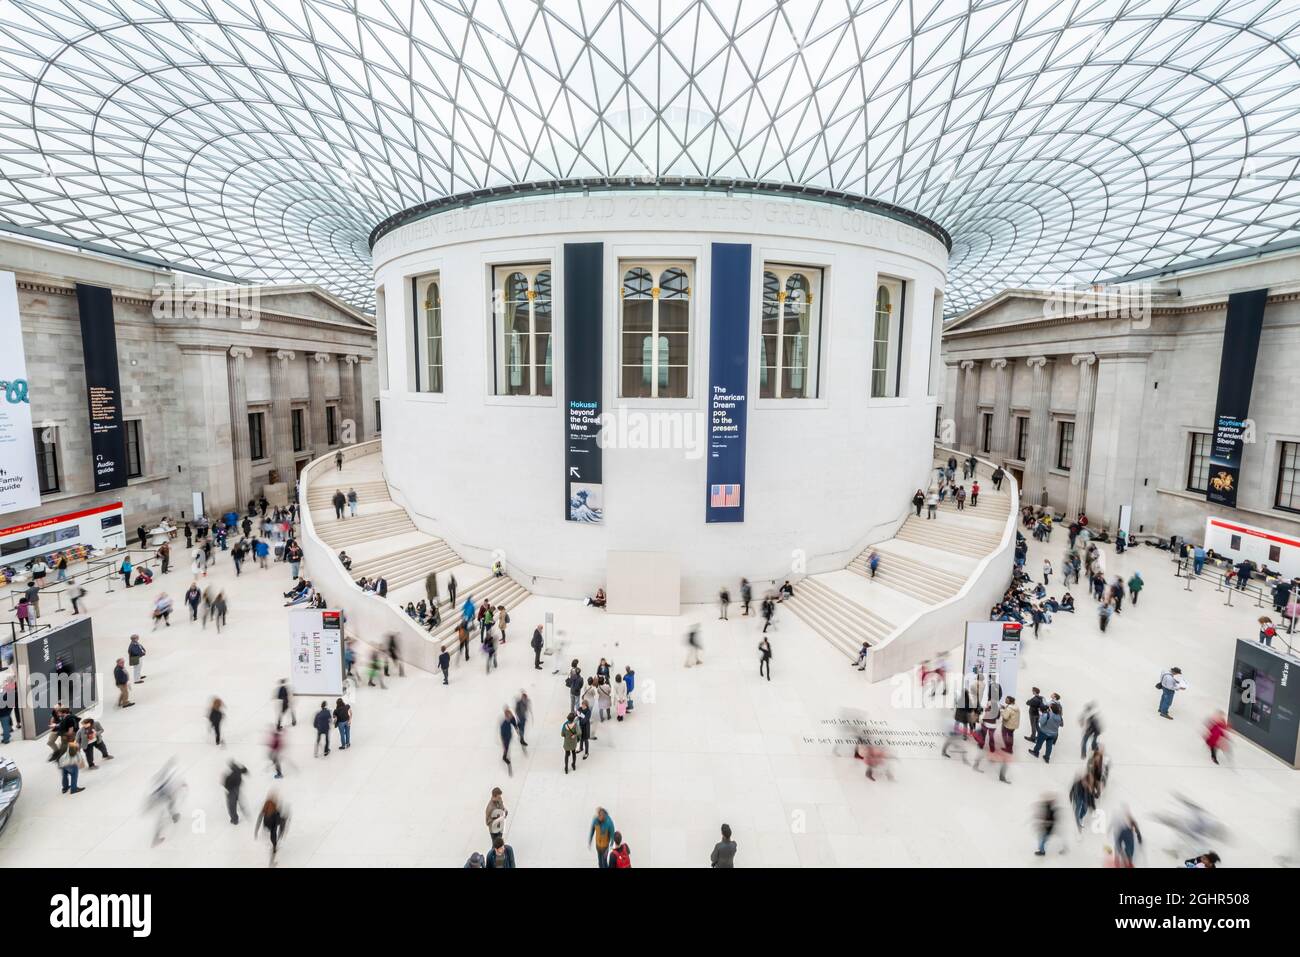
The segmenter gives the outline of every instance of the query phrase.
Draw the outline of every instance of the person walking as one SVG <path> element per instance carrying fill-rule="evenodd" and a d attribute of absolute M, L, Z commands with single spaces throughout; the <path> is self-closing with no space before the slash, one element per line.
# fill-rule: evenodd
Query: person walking
<path fill-rule="evenodd" d="M 1061 709 L 1058 703 L 1052 702 L 1047 711 L 1040 716 L 1037 727 L 1038 732 L 1034 747 L 1029 753 L 1035 757 L 1039 757 L 1042 750 L 1046 747 L 1046 754 L 1043 755 L 1045 763 L 1049 763 L 1062 723 Z"/>
<path fill-rule="evenodd" d="M 80 769 L 85 766 L 85 760 L 78 745 L 74 742 L 67 745 L 66 749 L 56 758 L 56 763 L 60 771 L 62 787 L 62 794 L 79 793 L 85 789 L 78 786 L 78 781 Z"/>
<path fill-rule="evenodd" d="M 503 718 L 499 726 L 499 732 L 503 748 L 502 760 L 507 766 L 509 776 L 513 776 L 513 769 L 509 754 L 514 732 L 517 728 L 517 722 L 510 708 L 503 708 Z"/>
<path fill-rule="evenodd" d="M 96 719 L 88 717 L 82 719 L 76 735 L 76 745 L 85 756 L 89 770 L 96 769 L 94 754 L 97 748 L 105 760 L 112 760 L 114 756 L 109 753 L 103 736 L 104 732 L 102 724 Z"/>
<path fill-rule="evenodd" d="M 389 632 L 387 636 L 387 657 L 384 667 L 385 676 L 389 674 L 389 663 L 396 664 L 399 677 L 405 677 L 404 665 L 400 656 L 400 648 L 398 636 L 396 632 Z"/>
<path fill-rule="evenodd" d="M 275 696 L 279 704 L 279 708 L 276 723 L 276 731 L 281 730 L 283 719 L 286 714 L 290 717 L 293 726 L 296 727 L 296 715 L 291 706 L 290 692 L 287 679 L 281 679 L 275 691 Z"/>
<path fill-rule="evenodd" d="M 1229 733 L 1229 725 L 1225 715 L 1222 711 L 1218 711 L 1207 721 L 1205 740 L 1209 750 L 1212 762 L 1217 765 L 1220 763 L 1218 757 L 1219 751 L 1225 749 L 1228 743 Z"/>
<path fill-rule="evenodd" d="M 1128 581 L 1129 594 L 1131 603 L 1136 606 L 1139 595 L 1145 584 L 1139 572 L 1135 571 Z"/>
<path fill-rule="evenodd" d="M 578 708 L 577 715 L 580 735 L 579 746 L 583 753 L 583 760 L 589 759 L 590 741 L 597 739 L 591 733 L 591 724 L 592 706 L 585 695 Z M 594 684 L 589 684 L 589 688 L 594 690 Z M 594 679 L 589 679 L 589 682 L 594 682 Z"/>
<path fill-rule="evenodd" d="M 719 593 L 719 605 L 720 611 L 719 620 L 728 620 L 728 608 L 731 600 L 729 590 L 724 586 Z"/>
<path fill-rule="evenodd" d="M 571 710 L 562 726 L 562 739 L 564 754 L 564 773 L 568 775 L 571 763 L 575 773 L 577 769 L 577 752 L 580 733 L 576 714 Z"/>
<path fill-rule="evenodd" d="M 1158 708 L 1158 714 L 1167 719 L 1172 719 L 1169 710 L 1173 702 L 1176 692 L 1186 689 L 1186 685 L 1181 676 L 1181 668 L 1173 667 L 1162 673 L 1160 680 L 1156 686 L 1161 692 Z"/>
<path fill-rule="evenodd" d="M 1001 711 L 1001 732 L 1003 751 L 1008 755 L 1014 754 L 1014 747 L 1015 733 L 1019 726 L 1020 720 L 1020 711 L 1013 696 L 1007 696 Z"/>
<path fill-rule="evenodd" d="M 226 796 L 226 808 L 231 825 L 239 825 L 239 813 L 242 809 L 247 816 L 247 812 L 243 805 L 241 799 L 241 793 L 243 778 L 248 772 L 248 768 L 231 759 L 228 764 L 228 769 L 222 781 Z"/>
<path fill-rule="evenodd" d="M 317 733 L 314 748 L 314 757 L 319 757 L 322 740 L 324 744 L 324 755 L 328 756 L 330 752 L 330 733 L 332 717 L 327 701 L 322 699 L 320 707 L 313 720 L 313 725 Z"/>
<path fill-rule="evenodd" d="M 609 683 L 608 674 L 608 665 L 604 673 L 599 675 L 596 686 L 598 698 L 598 715 L 601 722 L 609 720 L 612 715 L 612 689 Z"/>
<path fill-rule="evenodd" d="M 521 690 L 515 703 L 514 714 L 521 747 L 526 751 L 528 745 L 526 739 L 526 726 L 531 717 L 532 709 L 531 700 L 525 691 Z"/>
<path fill-rule="evenodd" d="M 349 511 L 351 517 L 356 517 L 357 513 L 358 497 L 357 492 L 351 486 L 346 494 L 346 499 Z"/>
<path fill-rule="evenodd" d="M 1039 837 L 1038 845 L 1035 856 L 1044 856 L 1048 842 L 1055 830 L 1058 814 L 1055 797 L 1049 794 L 1038 803 L 1037 822 Z"/>
<path fill-rule="evenodd" d="M 758 645 L 758 649 L 760 653 L 760 662 L 759 671 L 760 677 L 765 675 L 770 683 L 771 677 L 771 667 L 772 649 L 769 641 L 764 634 Z"/>
<path fill-rule="evenodd" d="M 973 481 L 970 493 L 970 503 L 972 507 L 976 507 L 979 493 L 980 493 L 980 486 L 978 481 Z"/>
<path fill-rule="evenodd" d="M 339 738 L 339 750 L 349 749 L 351 745 L 351 737 L 352 707 L 340 697 L 336 699 L 336 703 L 333 713 L 334 724 L 338 732 Z"/>
<path fill-rule="evenodd" d="M 588 845 L 590 849 L 594 838 L 598 867 L 603 869 L 609 866 L 608 856 L 615 831 L 614 823 L 611 817 L 603 807 L 598 807 L 590 825 Z"/>
<path fill-rule="evenodd" d="M 733 869 L 738 844 L 733 839 L 731 828 L 725 822 L 721 826 L 721 840 L 715 844 L 710 856 L 710 863 L 712 868 L 723 869 Z"/>
<path fill-rule="evenodd" d="M 761 604 L 760 609 L 760 613 L 764 620 L 764 624 L 762 632 L 766 633 L 767 629 L 772 626 L 775 609 L 775 602 L 770 598 L 765 598 Z"/>
<path fill-rule="evenodd" d="M 505 807 L 502 790 L 498 787 L 494 787 L 485 810 L 485 821 L 489 834 L 489 839 L 503 838 L 505 822 L 509 812 Z"/>
<path fill-rule="evenodd" d="M 443 677 L 443 685 L 449 685 L 449 679 L 450 653 L 449 655 L 446 645 L 441 645 L 438 661 L 438 668 L 441 672 Z"/>
<path fill-rule="evenodd" d="M 613 841 L 608 858 L 608 867 L 613 868 L 624 869 L 631 868 L 630 849 L 623 839 L 621 832 L 615 831 L 613 835 Z"/>
<path fill-rule="evenodd" d="M 1086 758 L 1090 742 L 1093 750 L 1096 750 L 1099 744 L 1099 738 L 1102 731 L 1102 724 L 1097 707 L 1096 702 L 1089 702 L 1084 707 L 1083 713 L 1080 717 L 1080 724 L 1083 729 L 1080 752 L 1081 759 Z"/>
<path fill-rule="evenodd" d="M 747 617 L 750 615 L 752 596 L 752 587 L 750 582 L 746 578 L 742 578 L 740 584 L 740 592 L 742 608 L 742 617 Z"/>
<path fill-rule="evenodd" d="M 538 624 L 535 629 L 531 641 L 531 646 L 534 652 L 534 666 L 535 670 L 543 670 L 541 658 L 544 644 L 542 625 Z"/>
<path fill-rule="evenodd" d="M 346 504 L 346 498 L 344 494 L 340 489 L 336 490 L 332 497 L 331 501 L 335 511 L 336 520 L 344 520 L 344 508 Z"/>
<path fill-rule="evenodd" d="M 870 578 L 874 579 L 880 564 L 880 554 L 873 548 L 868 558 L 867 563 L 870 573 Z"/>
<path fill-rule="evenodd" d="M 630 713 L 634 708 L 634 701 L 633 696 L 635 684 L 635 673 L 630 666 L 625 666 L 625 671 L 623 677 L 623 683 L 626 691 L 627 701 L 626 711 Z"/>
<path fill-rule="evenodd" d="M 449 608 L 453 610 L 456 608 L 457 582 L 456 578 L 454 574 L 449 574 L 448 582 Z"/>
<path fill-rule="evenodd" d="M 925 496 L 922 490 L 918 488 L 912 499 L 912 504 L 915 510 L 916 517 L 920 517 L 925 501 Z"/>
<path fill-rule="evenodd" d="M 336 471 L 341 471 L 343 463 L 343 454 L 340 449 L 336 454 L 335 459 Z"/>
<path fill-rule="evenodd" d="M 1038 687 L 1032 687 L 1032 696 L 1026 702 L 1028 714 L 1028 729 L 1031 733 L 1025 736 L 1025 741 L 1036 742 L 1037 729 L 1040 716 L 1046 711 L 1048 706 Z"/>
<path fill-rule="evenodd" d="M 142 673 L 142 659 L 146 654 L 146 650 L 139 640 L 139 636 L 132 634 L 128 646 L 128 660 L 133 672 L 134 683 L 141 683 L 147 676 Z"/>
<path fill-rule="evenodd" d="M 926 507 L 926 520 L 933 520 L 937 518 L 937 512 L 940 502 L 940 495 L 939 490 L 932 485 L 927 493 L 925 501 Z"/>
<path fill-rule="evenodd" d="M 270 866 L 276 866 L 278 847 L 287 829 L 288 819 L 287 811 L 278 802 L 274 794 L 268 796 L 263 805 L 255 824 L 254 835 L 255 840 L 262 828 L 266 829 L 271 845 Z M 338 460 L 341 462 L 341 452 Z"/>
<path fill-rule="evenodd" d="M 210 705 L 207 718 L 215 738 L 215 742 L 217 746 L 224 746 L 221 737 L 221 725 L 225 716 L 224 708 L 222 700 L 218 697 L 214 697 Z"/>
<path fill-rule="evenodd" d="M 1043 570 L 1043 585 L 1046 586 L 1050 584 L 1050 579 L 1053 572 L 1053 567 L 1050 560 L 1044 558 L 1042 572 Z"/>
<path fill-rule="evenodd" d="M 1115 830 L 1114 839 L 1114 865 L 1119 868 L 1133 868 L 1136 847 L 1142 843 L 1142 836 L 1139 828 L 1131 812 L 1126 808 Z"/>
<path fill-rule="evenodd" d="M 685 664 L 688 668 L 698 664 L 702 663 L 701 654 L 701 645 L 699 637 L 699 630 L 697 625 L 693 625 L 688 629 L 687 636 L 688 653 Z"/>

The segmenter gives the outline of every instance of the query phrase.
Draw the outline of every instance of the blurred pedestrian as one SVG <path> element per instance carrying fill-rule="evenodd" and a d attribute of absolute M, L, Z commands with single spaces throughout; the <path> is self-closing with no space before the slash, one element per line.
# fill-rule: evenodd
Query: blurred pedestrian
<path fill-rule="evenodd" d="M 287 828 L 288 817 L 286 809 L 282 808 L 274 794 L 270 794 L 264 803 L 255 824 L 254 837 L 256 839 L 260 830 L 265 827 L 271 844 L 270 865 L 275 867 L 279 844 Z"/>
<path fill-rule="evenodd" d="M 211 702 L 208 714 L 208 721 L 214 733 L 216 746 L 224 746 L 221 737 L 221 725 L 225 715 L 222 699 L 214 697 Z"/>

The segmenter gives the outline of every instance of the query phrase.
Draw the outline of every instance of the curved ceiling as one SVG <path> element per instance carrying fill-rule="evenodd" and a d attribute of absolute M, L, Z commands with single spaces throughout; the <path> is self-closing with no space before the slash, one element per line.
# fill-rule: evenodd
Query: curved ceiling
<path fill-rule="evenodd" d="M 731 177 L 842 190 L 914 210 L 940 223 L 953 237 L 947 311 L 957 312 L 1008 286 L 1084 282 L 1300 240 L 1300 5 L 1291 0 L 1004 0 L 994 3 L 908 0 L 346 0 L 9 0 L 0 7 L 0 217 L 4 228 L 103 247 L 249 281 L 316 282 L 365 309 L 372 301 L 367 234 L 386 216 L 430 200 L 489 186 L 574 177 Z"/>

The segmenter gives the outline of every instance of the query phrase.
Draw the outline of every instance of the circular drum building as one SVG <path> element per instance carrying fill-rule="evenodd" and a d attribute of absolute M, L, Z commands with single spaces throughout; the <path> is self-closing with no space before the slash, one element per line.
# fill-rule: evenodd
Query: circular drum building
<path fill-rule="evenodd" d="M 657 611 L 676 600 L 702 601 L 745 576 L 758 583 L 842 566 L 867 543 L 892 533 L 930 466 L 937 403 L 939 330 L 949 239 L 940 226 L 908 211 L 844 194 L 737 183 L 600 181 L 517 187 L 452 198 L 412 209 L 383 222 L 372 236 L 378 312 L 383 453 L 387 481 L 418 524 L 482 565 L 499 557 L 508 572 L 537 593 L 577 596 L 607 584 L 611 610 Z"/>

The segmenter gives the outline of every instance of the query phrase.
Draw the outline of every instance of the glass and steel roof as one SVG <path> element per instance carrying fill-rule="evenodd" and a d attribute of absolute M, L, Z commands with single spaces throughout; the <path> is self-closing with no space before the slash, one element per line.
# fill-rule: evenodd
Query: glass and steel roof
<path fill-rule="evenodd" d="M 729 178 L 843 191 L 914 211 L 939 223 L 953 238 L 947 311 L 956 312 L 1008 286 L 1092 281 L 1260 247 L 1300 243 L 1300 2 L 1276 0 L 880 0 L 8 0 L 0 5 L 0 227 L 123 252 L 248 281 L 314 281 L 365 308 L 372 299 L 368 235 L 386 216 L 451 195 L 526 182 L 594 177 Z"/>

